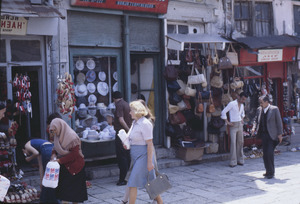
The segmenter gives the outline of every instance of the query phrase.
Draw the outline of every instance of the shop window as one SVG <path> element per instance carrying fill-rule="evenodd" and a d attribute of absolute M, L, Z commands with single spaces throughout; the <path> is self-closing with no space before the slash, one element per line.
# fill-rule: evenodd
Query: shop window
<path fill-rule="evenodd" d="M 297 33 L 295 34 L 299 36 L 300 34 L 300 6 L 294 5 L 294 10 L 293 8 L 294 12 L 294 32 Z"/>
<path fill-rule="evenodd" d="M 0 40 L 0 62 L 6 62 L 6 47 L 5 40 Z"/>
<path fill-rule="evenodd" d="M 264 73 L 264 70 L 262 66 L 247 66 L 243 67 L 236 67 L 235 72 L 236 72 L 235 76 L 242 77 L 262 77 Z"/>
<path fill-rule="evenodd" d="M 116 61 L 116 57 L 92 56 L 73 56 L 74 72 L 74 81 L 76 104 L 78 110 L 75 115 L 75 120 L 79 119 L 79 125 L 87 127 L 101 122 L 106 121 L 106 115 L 110 108 L 113 108 L 112 103 L 112 91 L 118 91 L 118 77 Z M 88 122 L 83 122 L 88 118 L 95 118 L 87 123 Z M 94 121 L 91 123 L 89 122 Z"/>
<path fill-rule="evenodd" d="M 273 33 L 273 20 L 272 3 L 260 2 L 256 2 L 255 4 L 255 8 L 252 8 L 252 2 L 248 2 L 240 1 L 239 2 L 235 2 L 235 9 L 234 14 L 236 30 L 244 34 L 248 35 L 261 36 L 265 36 L 272 35 Z M 255 27 L 253 29 L 252 27 L 253 23 Z"/>
<path fill-rule="evenodd" d="M 133 100 L 137 99 L 141 99 L 145 100 L 145 101 L 154 116 L 155 111 L 154 106 L 154 62 L 153 58 L 136 58 L 132 57 L 131 68 L 131 93 L 132 91 L 131 98 Z"/>
<path fill-rule="evenodd" d="M 12 57 L 12 61 L 18 61 L 16 62 L 25 61 L 41 61 L 41 44 L 39 40 L 11 40 L 10 45 L 11 43 Z"/>
<path fill-rule="evenodd" d="M 0 101 L 6 101 L 7 99 L 7 86 L 6 71 L 6 67 L 0 67 Z"/>

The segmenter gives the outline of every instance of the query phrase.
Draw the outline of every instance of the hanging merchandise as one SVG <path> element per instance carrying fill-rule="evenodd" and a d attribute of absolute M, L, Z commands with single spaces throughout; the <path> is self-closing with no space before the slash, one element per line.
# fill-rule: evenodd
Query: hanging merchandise
<path fill-rule="evenodd" d="M 64 75 L 64 77 L 59 77 L 58 75 L 58 87 L 56 91 L 57 95 L 57 103 L 60 109 L 60 112 L 63 114 L 69 114 L 69 118 L 72 118 L 72 113 L 74 112 L 74 108 L 76 103 L 75 95 L 75 91 L 73 87 L 72 76 L 67 71 Z M 85 87 L 85 92 L 87 92 L 86 85 Z"/>
<path fill-rule="evenodd" d="M 209 113 L 211 113 L 215 112 L 215 108 L 212 97 L 211 92 L 210 93 L 209 100 L 209 104 L 207 106 L 206 112 Z"/>
<path fill-rule="evenodd" d="M 187 52 L 186 51 L 185 61 L 188 62 L 193 62 L 193 54 L 191 48 L 191 42 L 189 45 L 189 48 Z"/>
<path fill-rule="evenodd" d="M 205 78 L 204 74 L 200 74 L 197 68 L 195 68 L 195 63 L 192 68 L 191 74 L 188 78 L 188 84 L 200 84 L 206 82 L 206 78 Z M 196 75 L 194 75 L 194 70 L 196 73 Z"/>
<path fill-rule="evenodd" d="M 233 66 L 234 64 L 234 66 L 239 64 L 238 59 L 238 54 L 235 50 L 232 44 L 233 43 L 230 43 L 227 50 L 226 55 L 230 61 Z M 233 51 L 230 51 L 230 47 L 231 49 Z"/>
<path fill-rule="evenodd" d="M 216 42 L 215 44 L 215 54 L 213 58 L 213 64 L 217 65 L 218 63 L 219 65 L 219 59 L 216 47 Z"/>
<path fill-rule="evenodd" d="M 20 75 L 17 73 L 13 81 L 14 95 L 15 102 L 16 100 L 15 106 L 18 111 L 23 114 L 28 113 L 26 112 L 31 113 L 31 118 L 32 116 L 32 109 L 31 102 L 30 102 L 32 94 L 31 93 L 29 90 L 30 86 L 30 80 L 29 76 L 21 74 Z"/>
<path fill-rule="evenodd" d="M 207 52 L 207 64 L 208 66 L 212 66 L 213 65 L 213 61 L 211 53 L 212 52 L 210 48 L 210 46 L 208 43 Z"/>
<path fill-rule="evenodd" d="M 167 65 L 165 69 L 163 74 L 166 80 L 169 81 L 173 81 L 177 79 L 178 77 L 178 71 L 175 67 L 174 64 L 173 66 L 170 60 L 170 64 Z"/>

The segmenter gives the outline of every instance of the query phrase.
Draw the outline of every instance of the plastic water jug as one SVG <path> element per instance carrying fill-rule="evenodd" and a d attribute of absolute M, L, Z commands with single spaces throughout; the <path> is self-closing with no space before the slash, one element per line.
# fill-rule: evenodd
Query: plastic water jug
<path fill-rule="evenodd" d="M 59 176 L 60 166 L 58 162 L 56 161 L 49 161 L 47 164 L 46 168 L 42 182 L 42 185 L 46 187 L 52 188 L 56 188 L 58 186 Z"/>
<path fill-rule="evenodd" d="M 0 201 L 3 202 L 5 196 L 6 196 L 8 189 L 10 185 L 10 181 L 5 177 L 1 175 L 0 176 Z"/>

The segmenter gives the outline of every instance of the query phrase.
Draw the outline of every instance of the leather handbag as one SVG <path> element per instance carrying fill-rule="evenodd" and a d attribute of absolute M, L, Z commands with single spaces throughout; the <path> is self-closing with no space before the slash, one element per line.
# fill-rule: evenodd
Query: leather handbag
<path fill-rule="evenodd" d="M 192 84 L 187 84 L 185 91 L 185 95 L 192 96 L 193 98 L 196 94 L 196 89 L 193 89 L 191 85 Z"/>
<path fill-rule="evenodd" d="M 211 119 L 211 123 L 212 127 L 219 129 L 220 128 L 224 126 L 225 125 L 225 121 L 220 117 L 218 116 L 216 117 L 212 117 Z"/>
<path fill-rule="evenodd" d="M 217 88 L 221 88 L 223 85 L 223 81 L 221 76 L 213 76 L 210 82 L 211 86 Z"/>
<path fill-rule="evenodd" d="M 221 99 L 223 106 L 227 106 L 228 103 L 232 101 L 233 101 L 233 100 L 230 93 L 230 89 L 228 89 L 227 93 L 222 95 L 222 99 Z"/>
<path fill-rule="evenodd" d="M 177 94 L 179 95 L 183 95 L 185 92 L 186 86 L 187 86 L 182 80 L 178 79 L 177 80 L 178 85 L 179 83 L 180 88 L 181 89 L 177 90 Z"/>
<path fill-rule="evenodd" d="M 193 56 L 191 48 L 191 42 L 189 45 L 189 48 L 186 54 L 185 59 L 186 62 L 193 62 Z"/>
<path fill-rule="evenodd" d="M 216 47 L 216 42 L 215 44 L 215 54 L 213 58 L 213 64 L 217 65 L 218 63 L 219 65 L 219 59 Z"/>
<path fill-rule="evenodd" d="M 155 167 L 155 172 L 157 176 L 154 180 L 150 181 L 149 180 L 149 173 L 147 177 L 147 182 L 145 186 L 147 192 L 151 200 L 153 200 L 159 195 L 168 190 L 172 187 L 167 176 L 164 174 L 159 173 L 157 169 Z"/>
<path fill-rule="evenodd" d="M 199 92 L 198 95 L 198 105 L 196 107 L 196 112 L 198 113 L 202 113 L 204 110 L 204 105 L 203 107 L 201 92 Z"/>
<path fill-rule="evenodd" d="M 183 110 L 187 109 L 187 106 L 185 102 L 184 101 L 183 99 L 182 101 L 177 104 L 177 105 L 179 108 L 179 110 Z"/>
<path fill-rule="evenodd" d="M 212 59 L 210 46 L 208 43 L 207 52 L 207 64 L 208 66 L 212 66 L 213 64 L 213 59 Z"/>
<path fill-rule="evenodd" d="M 174 81 L 167 81 L 167 88 L 169 92 L 175 92 L 179 90 L 181 88 L 178 82 L 176 80 Z"/>
<path fill-rule="evenodd" d="M 179 111 L 174 114 L 170 114 L 169 116 L 169 120 L 172 125 L 182 124 L 182 123 L 186 122 L 186 121 L 185 117 L 181 111 Z"/>
<path fill-rule="evenodd" d="M 204 74 L 200 74 L 197 68 L 195 68 L 194 64 L 192 68 L 191 74 L 192 75 L 188 76 L 188 84 L 200 84 L 205 82 L 206 80 Z M 197 75 L 193 75 L 195 70 L 196 74 Z"/>
<path fill-rule="evenodd" d="M 213 100 L 210 92 L 209 102 L 209 106 L 208 104 L 206 111 L 207 113 L 211 113 L 215 112 L 215 107 L 213 103 Z"/>
<path fill-rule="evenodd" d="M 171 60 L 170 62 L 171 64 L 169 64 L 166 66 L 163 74 L 165 79 L 168 81 L 173 81 L 177 79 L 178 77 L 178 70 L 174 67 L 176 66 L 172 65 Z"/>
<path fill-rule="evenodd" d="M 238 58 L 238 54 L 235 50 L 231 42 L 229 46 L 228 45 L 228 50 L 227 49 L 226 55 L 229 59 L 232 65 L 238 65 L 239 63 Z M 229 51 L 230 49 L 230 47 L 232 51 Z"/>
<path fill-rule="evenodd" d="M 170 114 L 174 114 L 178 111 L 179 111 L 180 108 L 178 107 L 180 106 L 169 104 L 168 107 Z"/>
<path fill-rule="evenodd" d="M 233 67 L 229 58 L 227 57 L 223 57 L 219 60 L 219 64 L 218 68 L 221 69 L 232 69 Z"/>
<path fill-rule="evenodd" d="M 170 93 L 169 96 L 169 103 L 173 105 L 177 105 L 177 103 L 178 103 L 183 100 L 182 99 L 176 92 L 172 92 L 174 93 Z"/>

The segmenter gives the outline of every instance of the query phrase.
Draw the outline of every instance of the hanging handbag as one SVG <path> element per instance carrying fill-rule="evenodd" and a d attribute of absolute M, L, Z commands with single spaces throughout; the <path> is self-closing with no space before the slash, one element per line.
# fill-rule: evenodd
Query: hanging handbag
<path fill-rule="evenodd" d="M 171 63 L 166 66 L 163 74 L 166 80 L 169 81 L 173 81 L 177 79 L 178 77 L 178 70 L 174 67 L 176 66 L 172 65 L 171 61 L 169 62 Z"/>
<path fill-rule="evenodd" d="M 185 91 L 185 95 L 186 95 L 190 96 L 195 97 L 196 93 L 196 89 L 193 89 L 191 84 L 187 84 Z"/>
<path fill-rule="evenodd" d="M 213 64 L 217 65 L 218 63 L 219 65 L 219 59 L 216 47 L 216 42 L 215 44 L 215 54 L 213 60 Z"/>
<path fill-rule="evenodd" d="M 232 65 L 238 65 L 239 63 L 238 58 L 238 54 L 235 50 L 231 42 L 230 45 L 229 45 L 227 50 L 226 55 L 229 59 Z M 230 50 L 230 47 L 232 51 L 228 51 Z"/>
<path fill-rule="evenodd" d="M 186 62 L 193 62 L 193 56 L 191 48 L 191 42 L 189 45 L 189 48 L 186 54 L 185 59 Z"/>
<path fill-rule="evenodd" d="M 182 101 L 177 104 L 177 105 L 179 108 L 179 110 L 183 110 L 187 109 L 186 103 L 185 103 L 183 99 Z"/>
<path fill-rule="evenodd" d="M 227 57 L 223 57 L 219 60 L 219 64 L 218 68 L 221 69 L 232 69 L 233 67 L 231 63 L 229 58 Z"/>
<path fill-rule="evenodd" d="M 147 182 L 145 186 L 147 192 L 151 200 L 153 200 L 159 195 L 168 190 L 172 187 L 167 176 L 164 174 L 159 173 L 157 169 L 155 167 L 155 172 L 157 176 L 154 180 L 150 181 L 149 180 L 149 172 L 147 178 Z"/>
<path fill-rule="evenodd" d="M 185 92 L 186 86 L 187 86 L 182 80 L 178 79 L 177 80 L 178 85 L 179 83 L 180 88 L 181 89 L 177 90 L 177 94 L 179 95 L 183 95 Z"/>
<path fill-rule="evenodd" d="M 169 103 L 173 105 L 177 105 L 177 103 L 178 103 L 183 100 L 182 99 L 176 92 L 172 92 L 174 93 L 170 93 L 169 96 Z"/>
<path fill-rule="evenodd" d="M 179 111 L 180 108 L 178 107 L 180 106 L 169 104 L 168 107 L 170 114 L 174 114 L 178 111 Z"/>
<path fill-rule="evenodd" d="M 206 110 L 207 113 L 211 113 L 215 112 L 215 107 L 213 103 L 213 98 L 212 100 L 211 92 L 209 98 L 209 103 Z"/>
<path fill-rule="evenodd" d="M 198 105 L 196 107 L 196 112 L 198 113 L 202 113 L 204 110 L 204 106 L 202 102 L 202 98 L 201 93 L 200 91 L 198 94 L 198 101 L 197 99 Z"/>
<path fill-rule="evenodd" d="M 186 106 L 187 111 L 188 110 L 192 109 L 191 108 L 190 100 L 188 99 L 183 99 L 184 102 Z"/>
<path fill-rule="evenodd" d="M 212 127 L 219 129 L 225 125 L 225 121 L 219 116 L 215 117 L 212 117 L 210 122 L 211 122 Z"/>
<path fill-rule="evenodd" d="M 212 59 L 210 46 L 208 43 L 207 52 L 207 64 L 208 66 L 212 66 L 213 64 L 213 59 Z"/>
<path fill-rule="evenodd" d="M 233 101 L 233 100 L 230 93 L 230 89 L 228 89 L 226 94 L 223 94 L 222 96 L 222 100 L 221 98 L 222 104 L 223 106 L 227 106 L 228 103 L 232 101 Z"/>
<path fill-rule="evenodd" d="M 169 92 L 175 92 L 179 90 L 181 88 L 178 82 L 176 80 L 174 81 L 167 81 L 167 88 Z"/>
<path fill-rule="evenodd" d="M 169 120 L 172 125 L 182 124 L 182 123 L 186 122 L 186 120 L 182 112 L 180 111 L 179 111 L 174 114 L 170 114 L 169 116 Z"/>
<path fill-rule="evenodd" d="M 221 76 L 213 76 L 210 82 L 211 86 L 217 88 L 221 88 L 223 85 L 223 81 Z"/>
<path fill-rule="evenodd" d="M 194 64 L 192 68 L 191 74 L 192 75 L 188 76 L 188 84 L 200 84 L 206 81 L 204 74 L 200 74 L 197 68 L 196 69 Z M 195 70 L 196 74 L 197 75 L 193 75 Z"/>
<path fill-rule="evenodd" d="M 207 83 L 206 76 L 205 68 L 206 67 L 202 66 L 202 74 L 204 75 L 205 79 L 205 81 L 201 83 L 202 87 L 205 88 L 207 87 Z"/>

